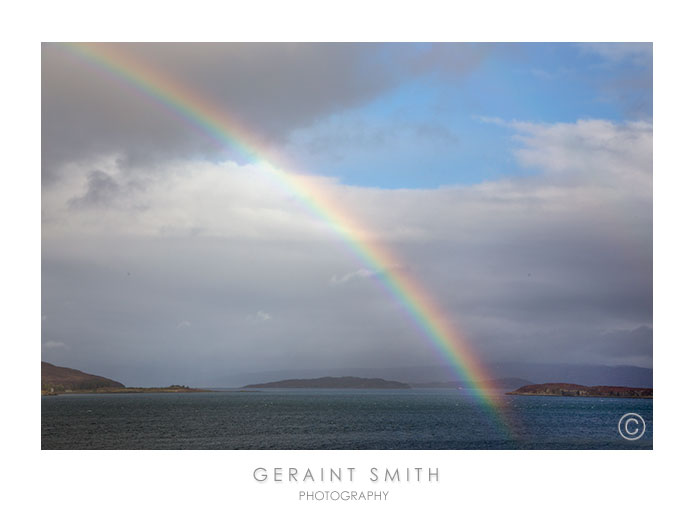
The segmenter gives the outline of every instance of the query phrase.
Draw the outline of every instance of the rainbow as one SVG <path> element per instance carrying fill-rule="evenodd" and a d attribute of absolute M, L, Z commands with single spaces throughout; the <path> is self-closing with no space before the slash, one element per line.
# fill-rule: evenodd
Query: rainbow
<path fill-rule="evenodd" d="M 306 175 L 292 174 L 277 166 L 280 160 L 249 131 L 238 122 L 225 115 L 226 111 L 185 86 L 129 55 L 123 49 L 124 45 L 79 43 L 75 44 L 60 44 L 65 48 L 153 99 L 221 143 L 244 153 L 261 166 L 285 190 L 301 201 L 309 211 L 329 225 L 348 246 L 365 267 L 380 274 L 375 278 L 380 280 L 386 289 L 400 304 L 419 330 L 466 385 L 473 390 L 474 396 L 507 435 L 510 431 L 500 402 L 494 399 L 481 383 L 492 379 L 466 340 L 453 326 L 443 310 L 417 280 L 406 272 L 395 267 L 402 264 L 388 248 L 365 238 L 370 234 L 330 196 L 325 189 Z"/>

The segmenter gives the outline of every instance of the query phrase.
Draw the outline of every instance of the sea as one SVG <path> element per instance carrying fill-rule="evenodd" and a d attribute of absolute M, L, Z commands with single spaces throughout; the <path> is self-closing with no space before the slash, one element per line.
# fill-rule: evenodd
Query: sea
<path fill-rule="evenodd" d="M 223 390 L 195 393 L 70 394 L 42 397 L 41 449 L 280 449 L 284 450 L 307 449 L 340 450 L 344 449 L 449 450 L 566 449 L 653 449 L 653 405 L 650 399 L 494 395 L 497 407 L 484 406 L 470 391 L 451 389 L 419 389 L 397 390 L 355 389 L 265 389 L 256 391 Z M 625 439 L 619 431 L 620 418 L 626 436 L 640 430 L 641 424 L 622 416 L 633 412 L 644 420 L 645 432 L 637 439 Z M 503 418 L 497 409 L 504 408 Z"/>

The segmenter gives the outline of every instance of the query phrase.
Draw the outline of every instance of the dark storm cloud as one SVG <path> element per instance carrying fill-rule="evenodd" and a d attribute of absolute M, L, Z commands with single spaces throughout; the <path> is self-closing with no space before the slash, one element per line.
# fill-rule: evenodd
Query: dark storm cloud
<path fill-rule="evenodd" d="M 47 241 L 43 261 L 44 357 L 61 363 L 109 373 L 126 383 L 172 384 L 172 380 L 205 385 L 243 371 L 259 371 L 271 366 L 338 366 L 382 363 L 398 358 L 403 344 L 411 344 L 411 330 L 394 303 L 383 300 L 380 288 L 372 283 L 341 291 L 330 286 L 331 275 L 345 263 L 340 250 L 329 244 L 265 243 L 254 240 L 223 240 L 210 238 L 142 239 L 112 236 Z M 47 345 L 59 342 L 65 345 L 62 349 Z M 413 359 L 412 348 L 406 356 Z M 384 327 L 383 318 L 391 324 Z"/>
<path fill-rule="evenodd" d="M 88 173 L 86 192 L 81 196 L 73 198 L 69 201 L 69 206 L 76 209 L 100 206 L 108 206 L 121 191 L 119 184 L 109 175 L 102 171 L 96 170 Z"/>
<path fill-rule="evenodd" d="M 630 330 L 625 330 L 609 331 L 601 335 L 593 345 L 594 350 L 602 356 L 613 356 L 613 358 L 622 360 L 626 358 L 638 358 L 647 359 L 652 356 L 653 338 L 653 329 L 649 326 L 641 326 Z"/>
<path fill-rule="evenodd" d="M 270 140 L 280 139 L 294 127 L 308 124 L 319 115 L 361 102 L 395 83 L 394 68 L 384 66 L 382 50 L 371 45 L 231 44 L 119 44 L 119 50 L 133 56 L 152 70 L 161 71 L 174 82 L 184 84 L 247 127 L 254 133 Z M 194 153 L 213 154 L 219 151 L 219 145 L 150 99 L 98 67 L 88 63 L 60 45 L 45 44 L 42 49 L 42 115 L 44 168 L 51 171 L 58 162 L 107 153 L 117 153 L 132 161 L 155 160 Z"/>
<path fill-rule="evenodd" d="M 417 46 L 354 44 L 147 44 L 117 44 L 118 51 L 134 57 L 149 70 L 163 73 L 171 82 L 184 85 L 254 134 L 270 144 L 282 142 L 291 130 L 309 125 L 319 117 L 364 103 L 413 76 L 443 71 L 448 78 L 464 74 L 500 46 L 480 45 L 454 46 L 447 45 Z M 153 162 L 192 155 L 214 157 L 228 152 L 217 142 L 167 109 L 108 72 L 80 58 L 63 45 L 44 44 L 42 48 L 42 132 L 44 177 L 51 180 L 58 166 L 66 162 L 107 154 L 117 154 L 121 160 L 137 163 Z"/>

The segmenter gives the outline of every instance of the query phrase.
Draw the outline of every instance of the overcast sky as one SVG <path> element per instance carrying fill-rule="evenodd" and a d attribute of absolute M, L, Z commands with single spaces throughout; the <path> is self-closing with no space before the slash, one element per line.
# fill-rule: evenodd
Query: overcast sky
<path fill-rule="evenodd" d="M 430 291 L 485 362 L 544 362 L 652 366 L 652 48 L 650 44 L 388 45 L 128 44 L 119 49 L 153 70 L 162 71 L 243 124 L 263 145 L 316 179 L 401 260 L 390 268 L 404 269 Z M 414 328 L 400 306 L 379 285 L 378 276 L 350 254 L 336 234 L 263 171 L 263 165 L 222 145 L 148 96 L 59 45 L 42 46 L 42 359 L 110 377 L 130 385 L 187 384 L 212 386 L 242 373 L 297 368 L 428 366 L 442 363 L 434 348 Z"/>

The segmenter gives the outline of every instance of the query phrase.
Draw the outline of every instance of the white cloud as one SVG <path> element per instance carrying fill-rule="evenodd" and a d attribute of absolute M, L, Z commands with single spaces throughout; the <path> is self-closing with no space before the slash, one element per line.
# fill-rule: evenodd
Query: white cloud
<path fill-rule="evenodd" d="M 254 314 L 247 316 L 247 320 L 252 323 L 260 323 L 268 321 L 272 319 L 271 315 L 265 311 L 259 310 Z"/>
<path fill-rule="evenodd" d="M 68 235 L 72 233 L 98 235 L 109 233 L 143 236 L 184 237 L 195 235 L 269 239 L 300 235 L 307 237 L 329 234 L 329 227 L 315 218 L 300 201 L 296 193 L 286 191 L 281 180 L 266 167 L 253 165 L 242 166 L 232 162 L 215 164 L 203 161 L 179 161 L 166 164 L 158 170 L 135 168 L 123 170 L 123 163 L 116 157 L 105 157 L 86 170 L 83 163 L 66 165 L 61 172 L 62 180 L 44 190 L 42 203 L 43 213 L 43 229 L 49 236 Z M 85 183 L 89 183 L 95 169 L 119 183 L 134 183 L 133 178 L 137 179 L 137 188 L 128 189 L 126 199 L 110 192 L 109 204 L 93 204 L 92 210 L 76 209 L 73 200 L 85 198 Z M 335 183 L 334 179 L 316 177 L 310 181 L 317 186 L 326 186 Z"/>
<path fill-rule="evenodd" d="M 597 214 L 626 212 L 630 204 L 652 204 L 652 124 L 641 122 L 616 123 L 600 120 L 580 120 L 575 123 L 544 124 L 494 121 L 516 129 L 516 160 L 537 174 L 518 178 L 510 177 L 470 186 L 393 190 L 340 185 L 334 178 L 310 177 L 309 181 L 330 214 L 348 216 L 350 233 L 361 242 L 435 242 L 439 240 L 479 240 L 480 228 L 487 233 L 523 226 L 543 227 L 550 218 L 585 223 Z M 333 225 L 343 229 L 345 224 L 326 221 L 323 213 L 314 213 L 296 192 L 286 191 L 277 177 L 261 166 L 195 161 L 162 164 L 157 171 L 139 169 L 121 170 L 117 158 L 106 157 L 85 168 L 84 164 L 67 165 L 63 181 L 44 189 L 42 200 L 44 245 L 49 249 L 70 247 L 71 238 L 80 241 L 103 236 L 157 239 L 230 239 L 269 244 L 320 244 L 340 242 Z M 130 191 L 127 204 L 103 206 L 97 211 L 71 210 L 70 201 L 81 194 L 90 170 L 109 171 L 114 178 L 137 178 L 141 188 Z M 327 275 L 333 285 L 371 276 L 375 273 L 359 264 L 345 274 Z"/>
<path fill-rule="evenodd" d="M 628 189 L 628 196 L 652 196 L 652 149 L 653 129 L 651 123 L 631 122 L 620 124 L 602 120 L 580 120 L 574 123 L 540 124 L 520 122 L 510 123 L 519 133 L 515 138 L 523 145 L 515 151 L 519 162 L 528 167 L 537 168 L 546 174 L 551 180 L 570 179 L 573 184 L 593 188 L 597 186 Z"/>
<path fill-rule="evenodd" d="M 363 279 L 371 277 L 375 275 L 374 271 L 364 268 L 357 269 L 358 270 L 341 275 L 342 276 L 334 275 L 331 277 L 330 284 L 335 285 L 343 284 L 355 279 Z"/>
<path fill-rule="evenodd" d="M 187 328 L 191 327 L 191 323 L 189 321 L 185 320 L 179 322 L 176 327 L 180 329 L 183 328 Z"/>

